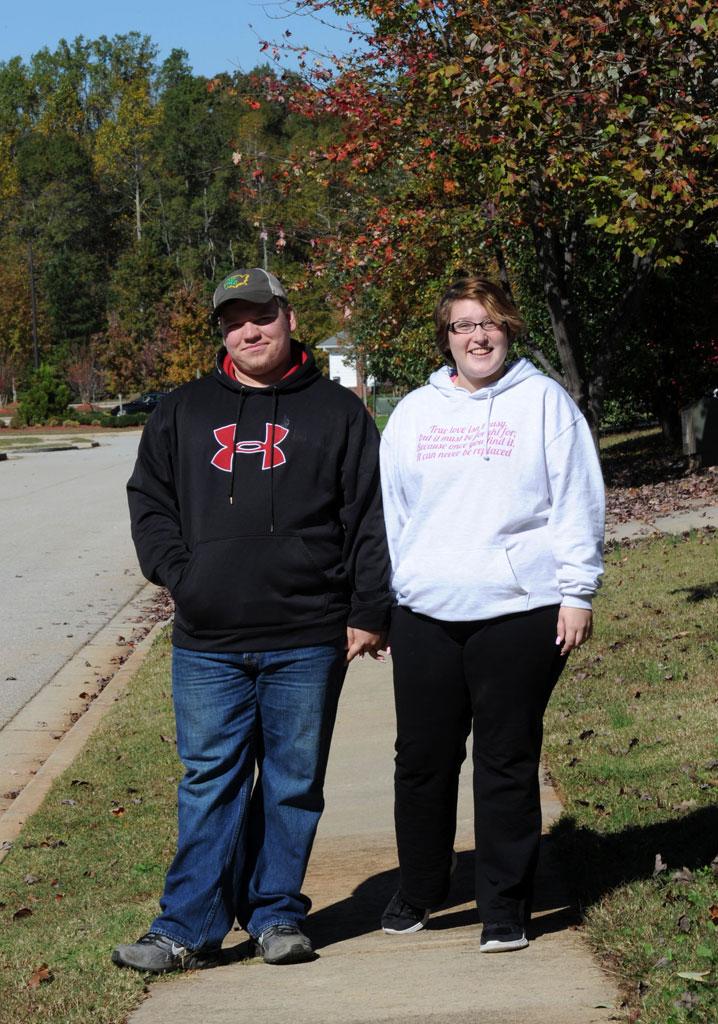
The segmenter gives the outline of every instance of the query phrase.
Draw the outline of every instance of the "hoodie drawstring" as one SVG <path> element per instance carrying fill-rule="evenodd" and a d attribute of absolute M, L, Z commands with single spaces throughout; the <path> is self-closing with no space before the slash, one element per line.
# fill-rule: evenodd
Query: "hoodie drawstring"
<path fill-rule="evenodd" d="M 487 408 L 487 412 L 485 426 L 484 451 L 482 457 L 484 461 L 490 461 L 490 456 L 488 452 L 488 444 L 491 419 L 492 408 L 494 397 L 493 392 L 486 402 Z"/>
<path fill-rule="evenodd" d="M 229 503 L 233 505 L 233 496 L 237 462 L 237 453 L 236 449 L 237 435 L 241 418 L 243 407 L 245 401 L 246 393 L 242 388 L 239 399 L 237 415 L 233 434 L 232 447 L 232 465 L 229 489 Z"/>
<path fill-rule="evenodd" d="M 274 475 L 275 453 L 274 446 L 278 407 L 278 391 L 276 385 L 273 388 L 273 405 L 272 409 L 270 449 L 270 534 L 274 534 Z"/>
<path fill-rule="evenodd" d="M 274 533 L 275 521 L 274 478 L 276 425 L 278 409 L 278 387 L 272 386 L 273 399 L 270 436 L 269 436 L 270 468 L 270 534 Z M 234 505 L 234 492 L 237 467 L 237 434 L 247 393 L 243 388 L 240 394 L 236 420 L 233 434 L 232 447 L 232 464 L 229 488 L 229 504 Z"/>

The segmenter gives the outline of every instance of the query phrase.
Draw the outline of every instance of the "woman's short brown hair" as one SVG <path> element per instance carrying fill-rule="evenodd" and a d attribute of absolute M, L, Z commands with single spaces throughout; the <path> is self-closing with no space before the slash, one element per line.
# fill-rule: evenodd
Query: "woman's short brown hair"
<path fill-rule="evenodd" d="M 448 338 L 449 325 L 451 321 L 451 309 L 454 302 L 464 299 L 471 299 L 477 301 L 483 305 L 492 319 L 505 325 L 509 339 L 512 340 L 525 329 L 525 325 L 515 305 L 510 301 L 501 287 L 488 279 L 476 276 L 467 276 L 457 280 L 445 291 L 436 306 L 434 313 L 437 346 L 444 357 L 450 364 L 454 365 L 454 360 L 451 354 Z"/>

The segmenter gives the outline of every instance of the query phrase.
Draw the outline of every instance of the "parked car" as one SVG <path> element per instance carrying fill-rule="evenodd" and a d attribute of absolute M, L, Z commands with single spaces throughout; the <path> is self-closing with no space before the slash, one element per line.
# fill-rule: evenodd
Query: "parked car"
<path fill-rule="evenodd" d="M 110 411 L 111 415 L 116 416 L 121 414 L 146 413 L 151 413 L 160 401 L 169 392 L 144 392 L 136 399 L 113 407 Z"/>

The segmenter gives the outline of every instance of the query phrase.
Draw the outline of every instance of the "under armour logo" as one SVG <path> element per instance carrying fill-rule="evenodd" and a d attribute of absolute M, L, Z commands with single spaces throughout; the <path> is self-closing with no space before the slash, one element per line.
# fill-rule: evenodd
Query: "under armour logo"
<path fill-rule="evenodd" d="M 265 437 L 263 441 L 255 440 L 240 441 L 233 445 L 235 430 L 235 424 L 229 424 L 214 430 L 214 435 L 221 449 L 216 453 L 211 461 L 212 465 L 225 472 L 231 472 L 234 453 L 243 454 L 263 453 L 261 469 L 265 470 L 280 466 L 286 463 L 286 457 L 280 446 L 290 432 L 287 428 L 274 424 L 266 423 Z"/>

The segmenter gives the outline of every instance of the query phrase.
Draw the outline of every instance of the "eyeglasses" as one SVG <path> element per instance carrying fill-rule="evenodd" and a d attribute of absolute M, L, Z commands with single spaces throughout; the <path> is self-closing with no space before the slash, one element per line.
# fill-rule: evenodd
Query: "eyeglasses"
<path fill-rule="evenodd" d="M 461 320 L 450 323 L 448 326 L 450 332 L 456 334 L 470 334 L 479 326 L 485 333 L 492 333 L 501 331 L 505 328 L 503 324 L 498 324 L 490 319 L 486 319 L 478 323 L 468 320 Z"/>

